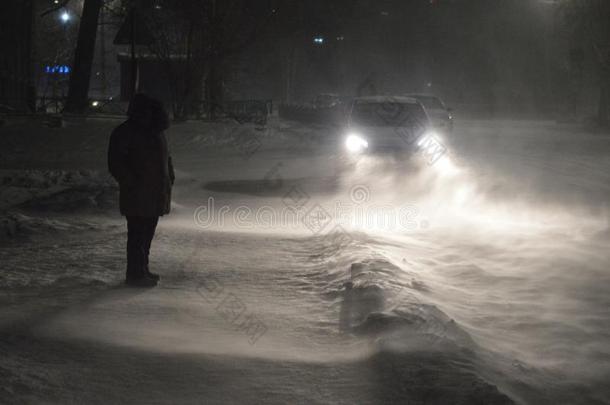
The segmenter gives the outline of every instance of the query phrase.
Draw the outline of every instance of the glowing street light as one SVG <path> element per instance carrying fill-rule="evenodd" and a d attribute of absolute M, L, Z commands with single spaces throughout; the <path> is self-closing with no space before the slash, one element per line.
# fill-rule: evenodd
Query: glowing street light
<path fill-rule="evenodd" d="M 60 16 L 60 18 L 63 23 L 67 23 L 71 18 L 70 14 L 66 11 L 64 11 Z"/>

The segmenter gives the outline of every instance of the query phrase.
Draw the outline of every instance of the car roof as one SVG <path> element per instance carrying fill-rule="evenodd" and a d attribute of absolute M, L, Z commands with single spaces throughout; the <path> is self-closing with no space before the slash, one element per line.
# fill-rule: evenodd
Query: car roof
<path fill-rule="evenodd" d="M 383 103 L 394 102 L 412 104 L 417 104 L 419 103 L 415 98 L 402 96 L 368 96 L 364 97 L 357 97 L 353 99 L 354 102 L 373 103 Z"/>

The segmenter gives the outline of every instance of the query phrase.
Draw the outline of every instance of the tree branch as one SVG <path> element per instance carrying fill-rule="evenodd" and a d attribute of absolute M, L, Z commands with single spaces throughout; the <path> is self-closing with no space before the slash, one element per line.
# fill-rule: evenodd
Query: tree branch
<path fill-rule="evenodd" d="M 67 6 L 71 0 L 62 0 L 57 4 L 50 8 L 44 11 L 39 15 L 42 17 L 43 17 L 58 10 Z"/>

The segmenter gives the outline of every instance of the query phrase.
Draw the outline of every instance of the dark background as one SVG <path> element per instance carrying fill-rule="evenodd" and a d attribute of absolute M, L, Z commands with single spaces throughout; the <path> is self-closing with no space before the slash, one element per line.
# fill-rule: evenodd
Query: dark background
<path fill-rule="evenodd" d="M 400 94 L 408 92 L 435 93 L 463 112 L 496 116 L 551 116 L 581 119 L 596 117 L 602 123 L 607 122 L 610 42 L 607 2 L 596 0 L 569 2 L 546 0 L 336 0 L 332 1 L 254 0 L 190 0 L 184 1 L 88 0 L 101 2 L 88 97 L 119 97 L 129 66 L 120 67 L 119 59 L 126 60 L 130 50 L 128 45 L 113 45 L 117 31 L 125 22 L 129 9 L 135 6 L 146 23 L 156 43 L 138 46 L 138 55 L 158 60 L 162 66 L 152 67 L 148 73 L 169 103 L 175 104 L 174 112 L 188 114 L 189 108 L 179 107 L 204 100 L 220 103 L 237 99 L 272 99 L 276 102 L 308 103 L 319 93 L 336 93 L 348 96 L 363 94 Z M 26 96 L 63 97 L 68 94 L 69 75 L 47 74 L 45 66 L 64 65 L 73 67 L 84 1 L 5 0 L 1 7 L 0 103 L 22 109 L 28 105 Z M 68 11 L 72 17 L 68 22 L 61 21 L 61 13 Z"/>

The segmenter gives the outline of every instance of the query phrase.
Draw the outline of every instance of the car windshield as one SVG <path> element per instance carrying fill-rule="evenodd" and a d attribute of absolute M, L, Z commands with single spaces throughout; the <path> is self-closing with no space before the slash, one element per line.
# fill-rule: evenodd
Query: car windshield
<path fill-rule="evenodd" d="M 427 109 L 444 109 L 444 107 L 441 101 L 437 97 L 429 96 L 416 96 L 418 97 L 414 97 Z"/>
<path fill-rule="evenodd" d="M 390 126 L 407 126 L 423 125 L 427 120 L 425 112 L 420 105 L 413 103 L 389 102 L 356 102 L 353 107 L 351 115 L 351 121 L 353 125 L 370 126 L 379 126 L 383 127 Z"/>

